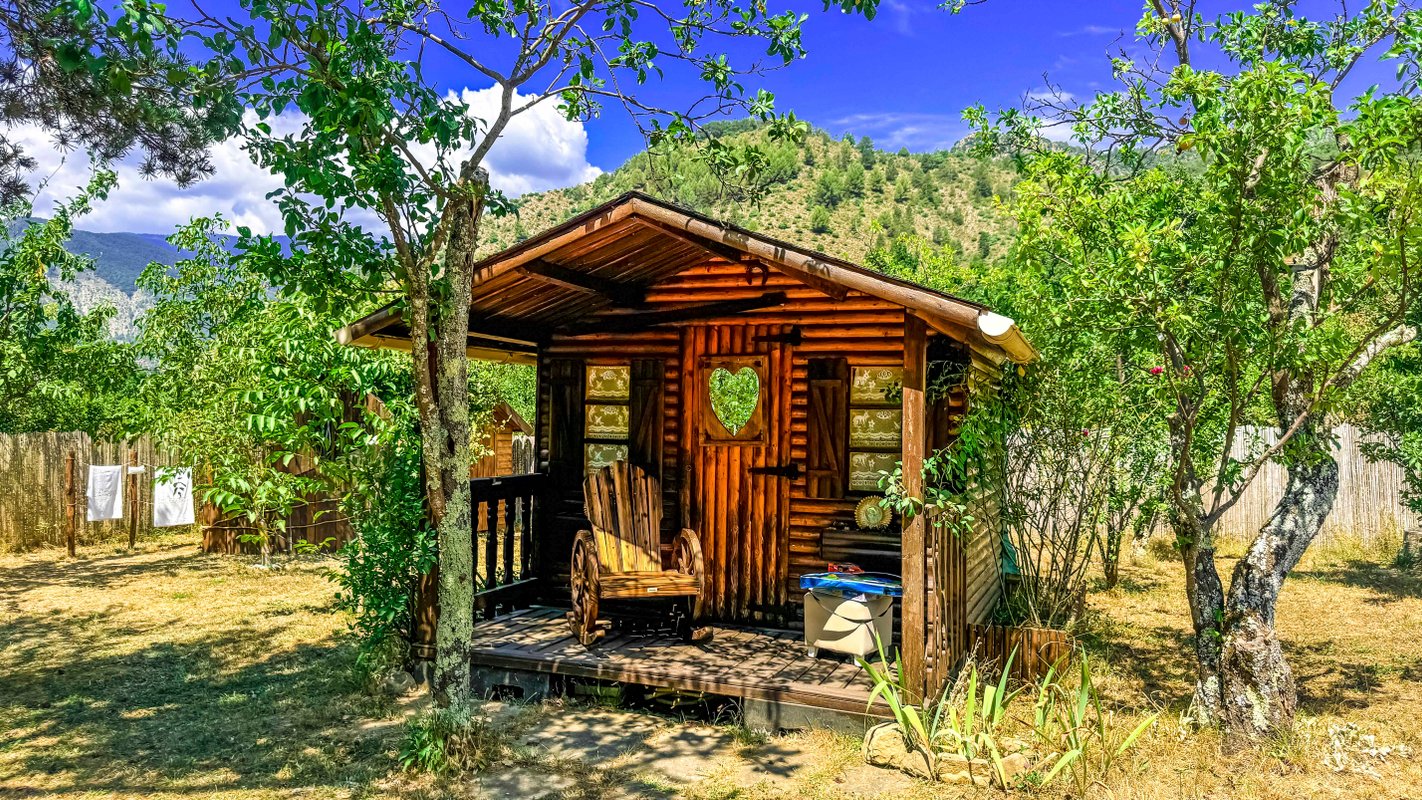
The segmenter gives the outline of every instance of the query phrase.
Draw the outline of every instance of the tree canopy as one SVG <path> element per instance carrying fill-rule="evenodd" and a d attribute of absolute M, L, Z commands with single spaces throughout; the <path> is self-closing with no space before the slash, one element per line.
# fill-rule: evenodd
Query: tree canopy
<path fill-rule="evenodd" d="M 108 325 L 114 308 L 102 305 L 81 313 L 61 285 L 92 266 L 91 260 L 65 250 L 76 220 L 104 197 L 113 184 L 113 174 L 100 171 L 77 196 L 57 206 L 50 220 L 33 220 L 28 202 L 15 202 L 0 209 L 0 433 L 46 430 L 82 430 L 94 436 L 111 436 L 124 432 L 134 410 L 136 389 L 140 376 L 129 347 L 110 339 Z"/>

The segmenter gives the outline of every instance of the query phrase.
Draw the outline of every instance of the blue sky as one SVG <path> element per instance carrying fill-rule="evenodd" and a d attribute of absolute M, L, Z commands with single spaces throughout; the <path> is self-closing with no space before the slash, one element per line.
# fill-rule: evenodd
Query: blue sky
<path fill-rule="evenodd" d="M 1094 2 L 993 0 L 955 15 L 938 9 L 935 0 L 883 0 L 876 20 L 824 10 L 813 0 L 770 1 L 772 9 L 796 8 L 810 15 L 803 32 L 809 56 L 748 85 L 771 89 L 778 106 L 833 134 L 869 135 L 882 148 L 926 151 L 949 147 L 966 133 L 960 112 L 977 102 L 992 108 L 1013 107 L 1049 81 L 1079 99 L 1109 85 L 1108 52 L 1129 45 L 1143 4 L 1137 0 L 1101 0 Z M 216 176 L 189 190 L 140 178 L 131 163 L 120 167 L 120 189 L 80 226 L 91 229 L 167 233 L 191 216 L 221 211 L 231 221 L 261 230 L 278 229 L 280 220 L 264 196 L 278 181 L 250 164 L 235 143 L 215 149 Z M 496 184 L 513 194 L 572 185 L 616 167 L 644 146 L 637 130 L 620 108 L 608 108 L 604 116 L 584 124 L 564 122 L 548 102 L 514 126 L 491 154 L 489 165 Z M 29 151 L 41 157 L 41 173 L 50 180 L 37 205 L 37 212 L 84 180 L 88 167 L 81 153 L 62 159 L 39 130 L 19 132 Z M 448 76 L 441 88 L 464 93 L 475 109 L 493 102 L 471 70 L 436 60 L 427 65 L 427 74 Z M 668 80 L 647 87 L 646 96 L 670 107 L 680 107 L 695 88 L 671 72 Z M 1385 67 L 1367 63 L 1349 80 L 1355 90 L 1386 79 Z M 1249 7 L 1246 2 L 1202 0 L 1200 7 L 1209 16 Z M 1302 11 L 1332 13 L 1336 6 L 1327 0 L 1308 0 Z M 209 10 L 237 10 L 235 0 L 222 0 Z M 1210 53 L 1199 52 L 1196 65 L 1209 65 Z M 731 51 L 734 57 L 756 56 L 755 50 Z"/>

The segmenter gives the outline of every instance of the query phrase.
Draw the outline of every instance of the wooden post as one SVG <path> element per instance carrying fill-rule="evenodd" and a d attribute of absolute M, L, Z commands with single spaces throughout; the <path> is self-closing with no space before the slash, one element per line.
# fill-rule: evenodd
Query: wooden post
<path fill-rule="evenodd" d="M 130 469 L 127 476 L 129 497 L 128 501 L 129 509 L 128 529 L 129 535 L 129 550 L 135 549 L 136 544 L 139 509 L 139 487 L 138 474 L 131 469 L 138 465 L 138 455 L 136 449 L 130 448 L 128 462 Z"/>
<path fill-rule="evenodd" d="M 433 661 L 435 656 L 438 615 L 438 565 L 434 565 L 430 572 L 419 577 L 415 593 L 412 623 L 410 654 L 414 660 Z"/>
<path fill-rule="evenodd" d="M 66 542 L 68 554 L 71 558 L 76 557 L 76 524 L 77 500 L 75 492 L 75 457 L 73 451 L 68 451 L 66 455 L 64 497 L 65 495 L 65 520 Z"/>
<path fill-rule="evenodd" d="M 927 521 L 924 514 L 917 514 L 903 525 L 901 544 L 903 593 L 902 628 L 902 682 L 915 701 L 923 698 L 926 690 L 927 606 L 925 570 Z M 902 406 L 902 468 L 904 492 L 909 497 L 921 499 L 923 495 L 922 472 L 926 431 L 926 328 L 922 319 L 906 314 L 905 325 Z"/>

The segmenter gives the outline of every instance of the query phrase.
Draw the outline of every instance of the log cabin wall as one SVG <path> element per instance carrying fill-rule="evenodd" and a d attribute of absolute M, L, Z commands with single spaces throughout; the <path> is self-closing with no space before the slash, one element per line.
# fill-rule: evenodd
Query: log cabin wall
<path fill-rule="evenodd" d="M 513 474 L 513 439 L 514 435 L 512 431 L 492 427 L 485 430 L 483 437 L 479 440 L 479 444 L 486 452 L 471 465 L 470 478 L 500 476 Z"/>
<path fill-rule="evenodd" d="M 770 292 L 785 292 L 784 305 L 676 325 L 665 325 L 643 331 L 570 336 L 555 335 L 545 347 L 540 362 L 538 431 L 540 451 L 550 450 L 552 474 L 564 476 L 557 494 L 559 498 L 540 539 L 550 556 L 540 560 L 558 573 L 548 574 L 549 584 L 561 592 L 566 581 L 567 559 L 560 556 L 571 548 L 572 534 L 584 525 L 580 484 L 573 478 L 581 476 L 581 420 L 568 417 L 578 436 L 557 446 L 553 429 L 555 373 L 570 374 L 582 365 L 625 364 L 637 359 L 659 359 L 663 365 L 662 460 L 664 527 L 700 521 L 699 509 L 686 507 L 683 488 L 687 468 L 682 440 L 686 402 L 683 393 L 692 365 L 683 363 L 683 329 L 688 327 L 779 326 L 798 329 L 800 342 L 790 347 L 788 461 L 804 466 L 807 458 L 810 368 L 814 359 L 842 359 L 849 367 L 902 364 L 905 311 L 901 306 L 857 292 L 846 292 L 840 300 L 772 268 L 711 258 L 649 288 L 645 308 L 652 311 L 694 303 L 758 298 Z M 863 493 L 842 492 L 840 497 L 812 497 L 809 476 L 803 473 L 790 481 L 784 565 L 768 564 L 782 575 L 783 584 L 772 598 L 762 598 L 751 617 L 785 622 L 797 615 L 798 579 L 802 573 L 823 571 L 826 563 L 820 552 L 820 535 L 826 528 L 852 526 L 855 506 Z M 771 600 L 781 608 L 767 608 L 765 600 Z M 604 313 L 591 316 L 591 320 L 612 316 Z"/>

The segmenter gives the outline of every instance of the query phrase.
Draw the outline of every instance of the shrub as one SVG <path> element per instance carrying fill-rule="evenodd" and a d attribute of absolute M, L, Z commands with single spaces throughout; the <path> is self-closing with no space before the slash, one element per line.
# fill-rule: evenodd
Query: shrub
<path fill-rule="evenodd" d="M 940 201 L 940 196 L 938 186 L 933 177 L 932 173 L 926 170 L 921 170 L 914 173 L 912 181 L 922 202 L 927 205 L 936 207 Z"/>
<path fill-rule="evenodd" d="M 421 771 L 439 774 L 444 772 L 481 771 L 495 762 L 505 749 L 505 742 L 485 718 L 460 719 L 445 710 L 435 709 L 416 717 L 408 723 L 398 757 L 403 768 L 410 771 Z"/>
<path fill-rule="evenodd" d="M 1106 709 L 1096 687 L 1089 659 L 1084 650 L 1078 652 L 1079 682 L 1075 687 L 1064 687 L 1054 666 L 1039 684 L 1034 707 L 1033 730 L 1036 740 L 1051 754 L 1043 761 L 1048 771 L 1040 776 L 1042 785 L 1049 783 L 1065 770 L 1070 772 L 1080 796 L 1084 796 L 1089 787 L 1104 780 L 1118 759 L 1133 747 L 1139 739 L 1157 720 L 1159 714 L 1152 714 L 1123 736 L 1115 724 L 1115 713 Z"/>
<path fill-rule="evenodd" d="M 819 176 L 814 190 L 813 197 L 814 202 L 827 208 L 835 208 L 844 200 L 845 190 L 840 174 L 832 171 L 826 171 Z"/>
<path fill-rule="evenodd" d="M 882 171 L 878 169 L 873 169 L 866 173 L 866 191 L 877 193 L 882 192 L 884 187 L 884 179 Z"/>
<path fill-rule="evenodd" d="M 354 487 L 343 503 L 358 535 L 339 552 L 343 567 L 332 576 L 338 586 L 337 605 L 355 615 L 350 625 L 359 638 L 357 667 L 369 672 L 403 659 L 405 643 L 412 624 L 412 603 L 419 578 L 436 564 L 436 536 L 426 523 L 420 472 L 420 444 L 412 423 L 392 425 L 370 449 L 370 460 L 357 465 L 352 476 Z"/>
<path fill-rule="evenodd" d="M 864 197 L 865 189 L 865 170 L 863 166 L 857 163 L 852 163 L 847 168 L 844 175 L 843 185 L 846 196 L 854 198 Z"/>
<path fill-rule="evenodd" d="M 900 174 L 894 185 L 894 200 L 898 203 L 906 203 L 911 199 L 913 188 L 911 178 L 906 174 Z"/>
<path fill-rule="evenodd" d="M 987 199 L 992 197 L 995 193 L 994 188 L 989 176 L 987 166 L 983 162 L 979 162 L 974 168 L 973 173 L 973 193 L 975 197 L 982 199 Z"/>
<path fill-rule="evenodd" d="M 946 686 L 938 698 L 915 704 L 901 680 L 902 663 L 896 658 L 892 668 L 887 667 L 882 642 L 877 642 L 881 664 L 874 664 L 862 659 L 858 662 L 870 677 L 873 685 L 869 701 L 871 708 L 876 698 L 883 698 L 900 730 L 908 747 L 924 756 L 931 775 L 937 776 L 939 762 L 943 754 L 952 753 L 968 760 L 971 771 L 973 759 L 986 759 L 991 766 L 998 786 L 1008 786 L 1008 780 L 1003 765 L 1004 751 L 1008 749 L 1002 736 L 1009 706 L 1021 690 L 1008 691 L 1007 684 L 1013 658 L 1011 653 L 996 683 L 986 680 L 973 660 L 969 660 L 954 683 Z"/>
<path fill-rule="evenodd" d="M 831 228 L 831 222 L 829 210 L 822 206 L 815 206 L 812 210 L 810 218 L 810 228 L 812 232 L 822 234 L 830 232 Z"/>
<path fill-rule="evenodd" d="M 992 246 L 995 242 L 995 237 L 989 231 L 980 231 L 978 238 L 978 248 L 977 252 L 978 258 L 986 260 L 990 255 Z"/>
<path fill-rule="evenodd" d="M 860 156 L 860 162 L 865 169 L 872 169 L 877 161 L 878 154 L 874 147 L 872 140 L 867 135 L 858 140 L 858 148 Z"/>

